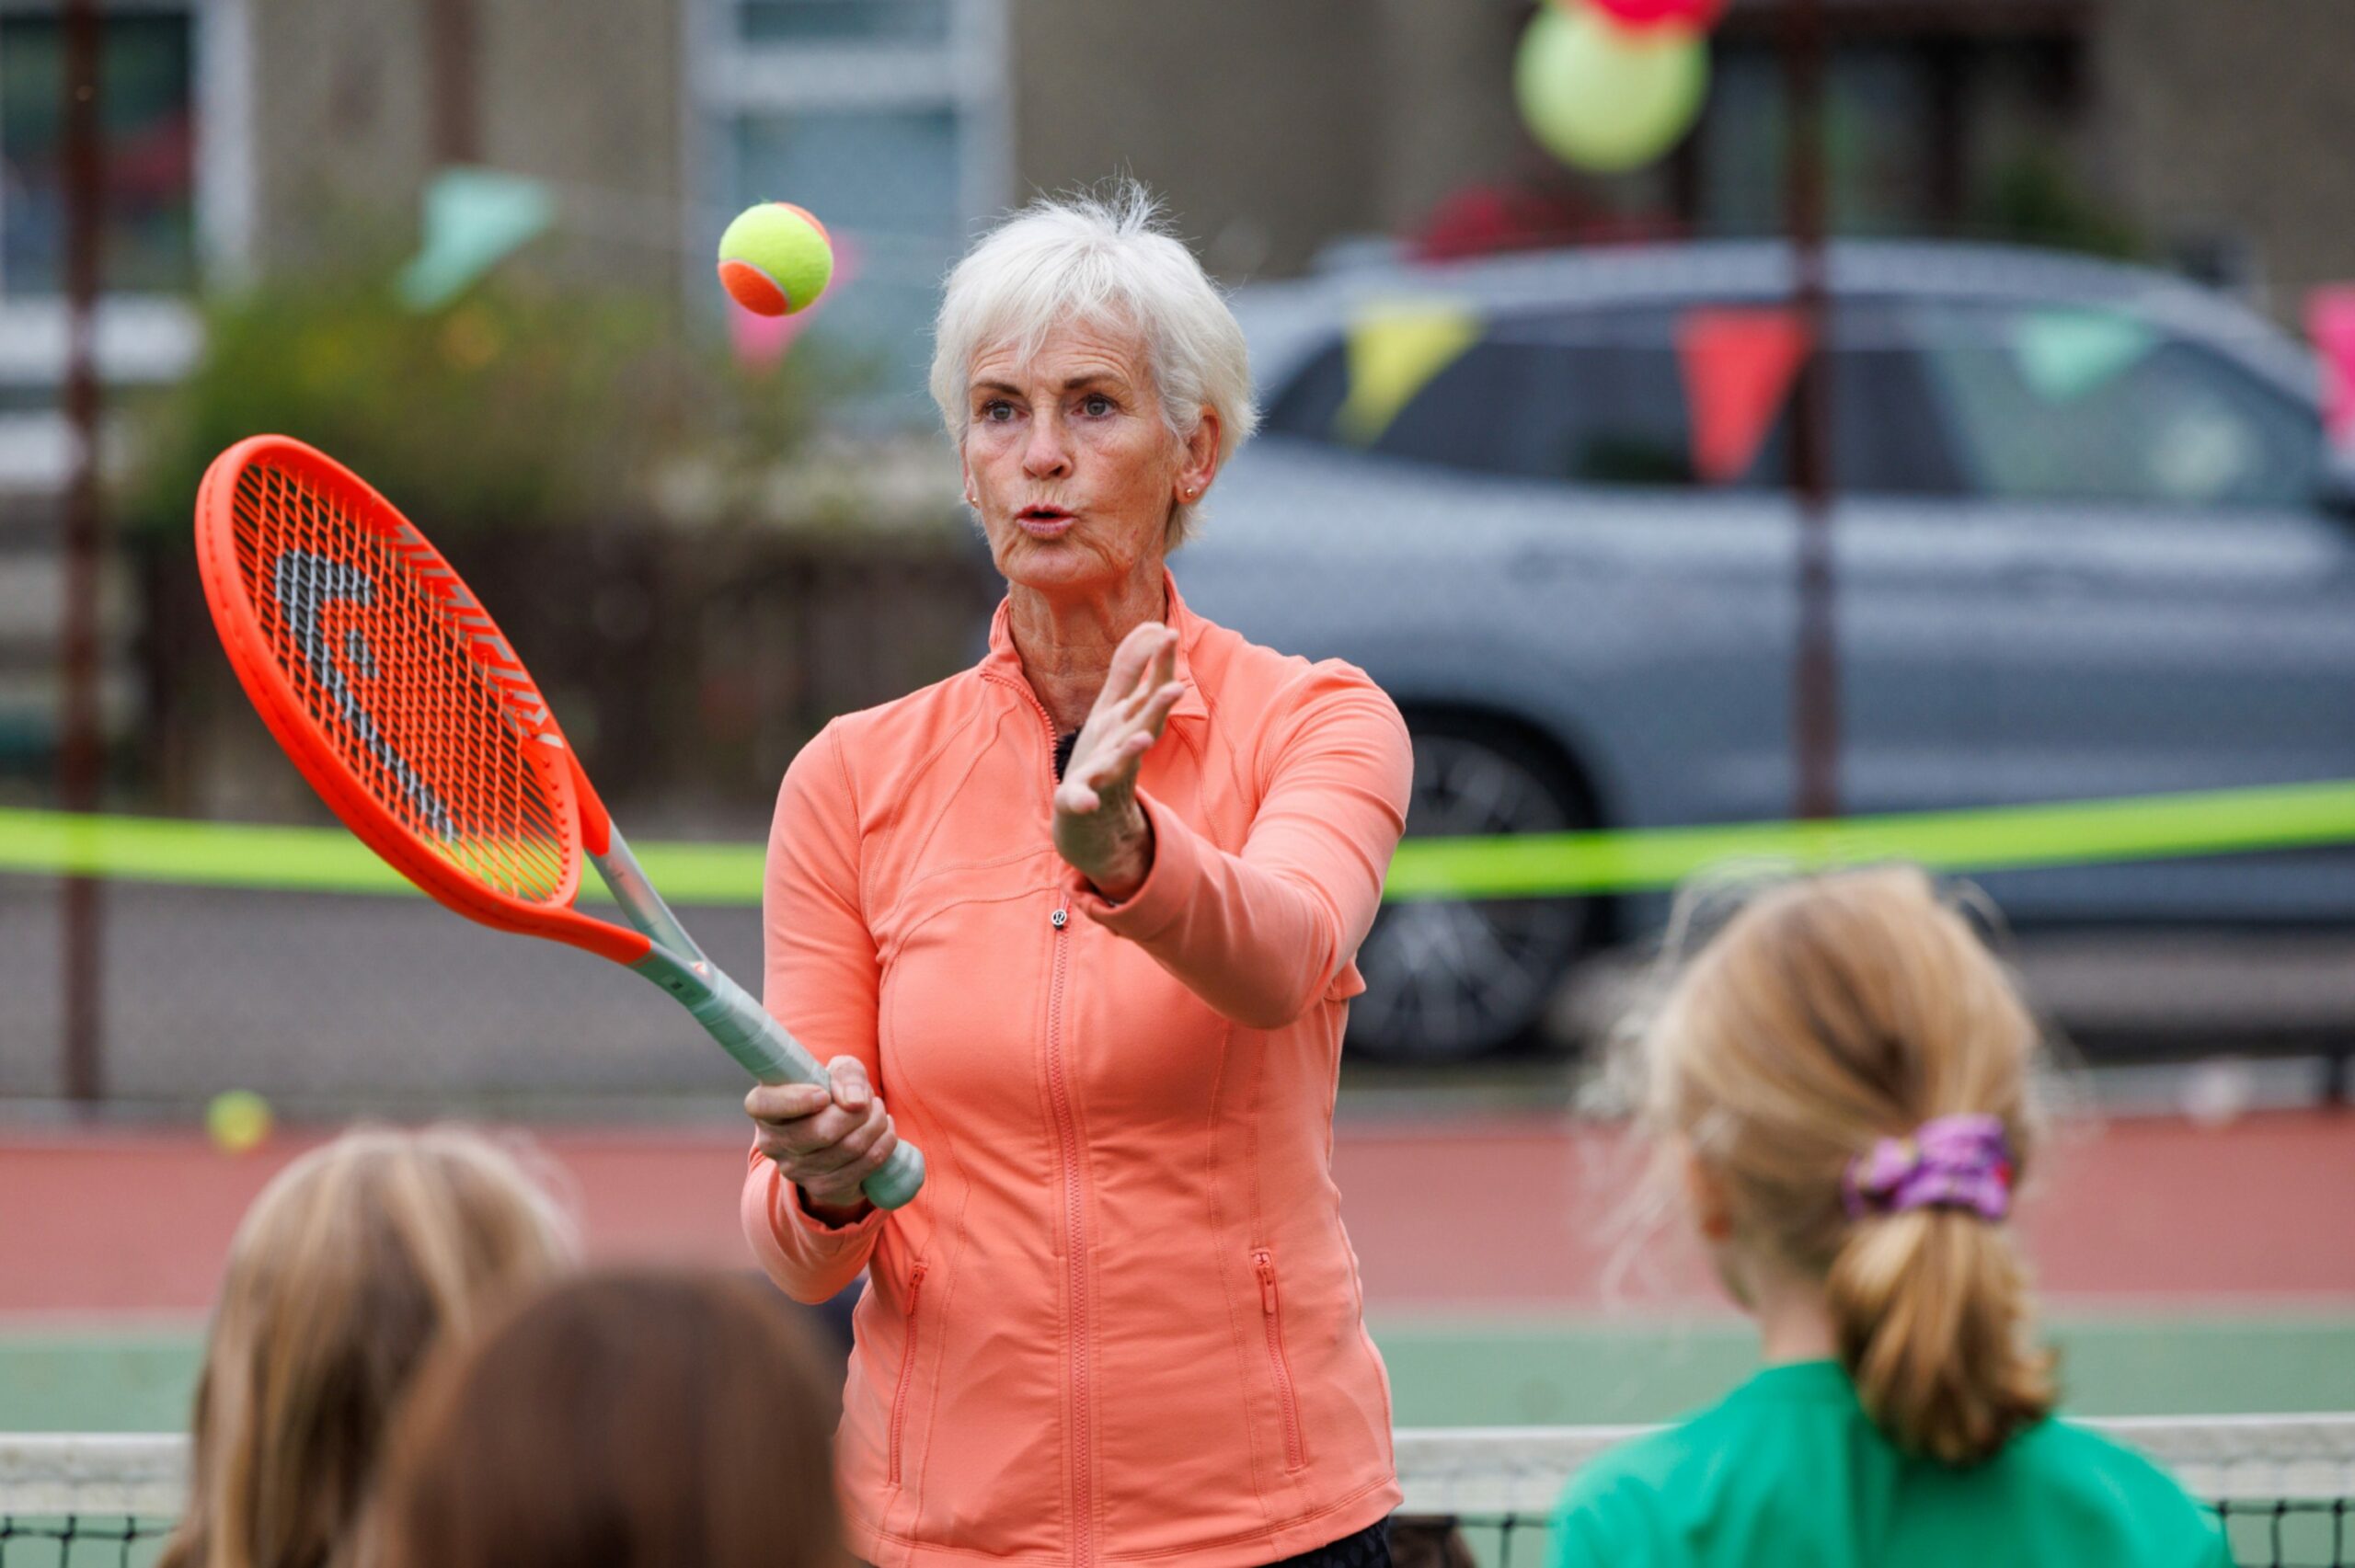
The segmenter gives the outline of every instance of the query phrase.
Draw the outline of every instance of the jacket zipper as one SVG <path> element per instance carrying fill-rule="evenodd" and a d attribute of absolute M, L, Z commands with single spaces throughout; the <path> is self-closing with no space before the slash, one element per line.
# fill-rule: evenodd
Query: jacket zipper
<path fill-rule="evenodd" d="M 889 1444 L 889 1484 L 899 1486 L 902 1477 L 902 1435 L 918 1346 L 920 1291 L 928 1265 L 917 1261 L 911 1273 L 906 1316 L 906 1333 L 901 1368 L 892 1405 Z"/>
<path fill-rule="evenodd" d="M 1063 1048 L 1063 1012 L 1070 915 L 1066 900 L 1059 895 L 1051 917 L 1053 948 L 1047 1041 L 1049 1084 L 1062 1160 L 1068 1288 L 1072 1311 L 1070 1426 L 1074 1467 L 1070 1478 L 1074 1505 L 1073 1568 L 1088 1568 L 1094 1560 L 1089 1355 L 1087 1342 L 1088 1300 L 1084 1237 L 1084 1190 L 1077 1135 Z M 1039 715 L 1048 748 L 1048 779 L 1051 799 L 1054 789 L 1053 761 L 1056 740 L 1052 719 L 1026 685 L 1021 692 Z"/>
<path fill-rule="evenodd" d="M 1067 950 L 1068 910 L 1061 898 L 1051 919 L 1054 932 L 1054 953 L 1049 1018 L 1048 1062 L 1051 1093 L 1063 1161 L 1063 1194 L 1067 1238 L 1066 1257 L 1072 1309 L 1072 1394 L 1071 1425 L 1075 1468 L 1072 1479 L 1074 1510 L 1074 1565 L 1082 1568 L 1093 1561 L 1089 1358 L 1086 1339 L 1088 1315 L 1084 1226 L 1084 1197 L 1077 1137 L 1063 1047 L 1063 1004 Z"/>
<path fill-rule="evenodd" d="M 1269 1357 L 1279 1394 L 1284 1425 L 1287 1471 L 1299 1471 L 1305 1462 L 1295 1390 L 1284 1351 L 1277 1285 L 1270 1249 L 1255 1249 L 1253 1257 L 1258 1276 Z"/>

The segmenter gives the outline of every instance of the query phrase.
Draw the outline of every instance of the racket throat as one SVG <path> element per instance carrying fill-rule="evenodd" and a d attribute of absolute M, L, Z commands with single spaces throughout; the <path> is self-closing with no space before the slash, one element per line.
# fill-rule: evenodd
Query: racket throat
<path fill-rule="evenodd" d="M 607 851 L 589 856 L 631 925 L 654 943 L 658 954 L 666 948 L 671 956 L 681 956 L 712 973 L 718 973 L 653 887 L 617 829 L 609 829 Z"/>

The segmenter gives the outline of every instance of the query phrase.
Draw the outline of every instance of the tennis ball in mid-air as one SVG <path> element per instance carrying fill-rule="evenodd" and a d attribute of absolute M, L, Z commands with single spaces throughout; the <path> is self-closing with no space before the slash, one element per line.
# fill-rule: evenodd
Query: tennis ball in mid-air
<path fill-rule="evenodd" d="M 266 1099 L 249 1091 L 233 1090 L 217 1094 L 209 1104 L 206 1114 L 207 1131 L 215 1147 L 233 1155 L 246 1153 L 267 1139 L 272 1129 L 273 1115 Z"/>
<path fill-rule="evenodd" d="M 765 202 L 749 209 L 733 220 L 723 234 L 718 249 L 718 276 L 734 301 L 758 315 L 775 316 L 798 312 L 814 303 L 827 287 L 834 267 L 831 240 L 823 225 L 806 210 L 787 202 Z"/>

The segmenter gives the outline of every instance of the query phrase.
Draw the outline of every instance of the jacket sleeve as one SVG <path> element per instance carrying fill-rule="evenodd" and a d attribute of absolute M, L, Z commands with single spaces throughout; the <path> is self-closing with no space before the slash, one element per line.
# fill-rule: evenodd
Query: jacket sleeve
<path fill-rule="evenodd" d="M 1145 881 L 1129 899 L 1112 906 L 1074 873 L 1073 901 L 1091 919 L 1141 946 L 1212 1007 L 1246 1028 L 1273 1029 L 1292 1023 L 1327 993 L 1353 958 L 1375 915 L 1387 866 L 1404 829 L 1412 769 L 1411 747 L 1403 721 L 1388 697 L 1359 670 L 1336 661 L 1312 667 L 1270 722 L 1257 756 L 1264 784 L 1259 806 L 1240 854 L 1223 852 L 1143 790 L 1138 794 L 1154 832 L 1153 862 Z"/>
<path fill-rule="evenodd" d="M 844 1054 L 859 1059 L 887 1104 L 890 1097 L 876 1047 L 879 964 L 859 898 L 857 807 L 836 733 L 830 726 L 795 757 L 781 788 L 767 851 L 764 898 L 764 1006 L 821 1063 Z M 879 1209 L 846 1226 L 833 1227 L 810 1215 L 771 1162 L 754 1150 L 741 1194 L 741 1217 L 752 1252 L 769 1276 L 793 1299 L 815 1304 L 848 1286 L 866 1264 L 885 1217 Z"/>

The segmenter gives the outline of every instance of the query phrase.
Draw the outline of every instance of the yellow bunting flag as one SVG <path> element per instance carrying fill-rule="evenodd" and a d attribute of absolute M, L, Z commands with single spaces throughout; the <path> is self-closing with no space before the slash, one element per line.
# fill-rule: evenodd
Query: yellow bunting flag
<path fill-rule="evenodd" d="M 1363 309 L 1350 324 L 1347 343 L 1349 393 L 1336 418 L 1336 433 L 1356 444 L 1368 445 L 1379 438 L 1412 397 L 1479 339 L 1482 326 L 1470 309 L 1446 302 L 1419 301 L 1375 304 Z"/>

